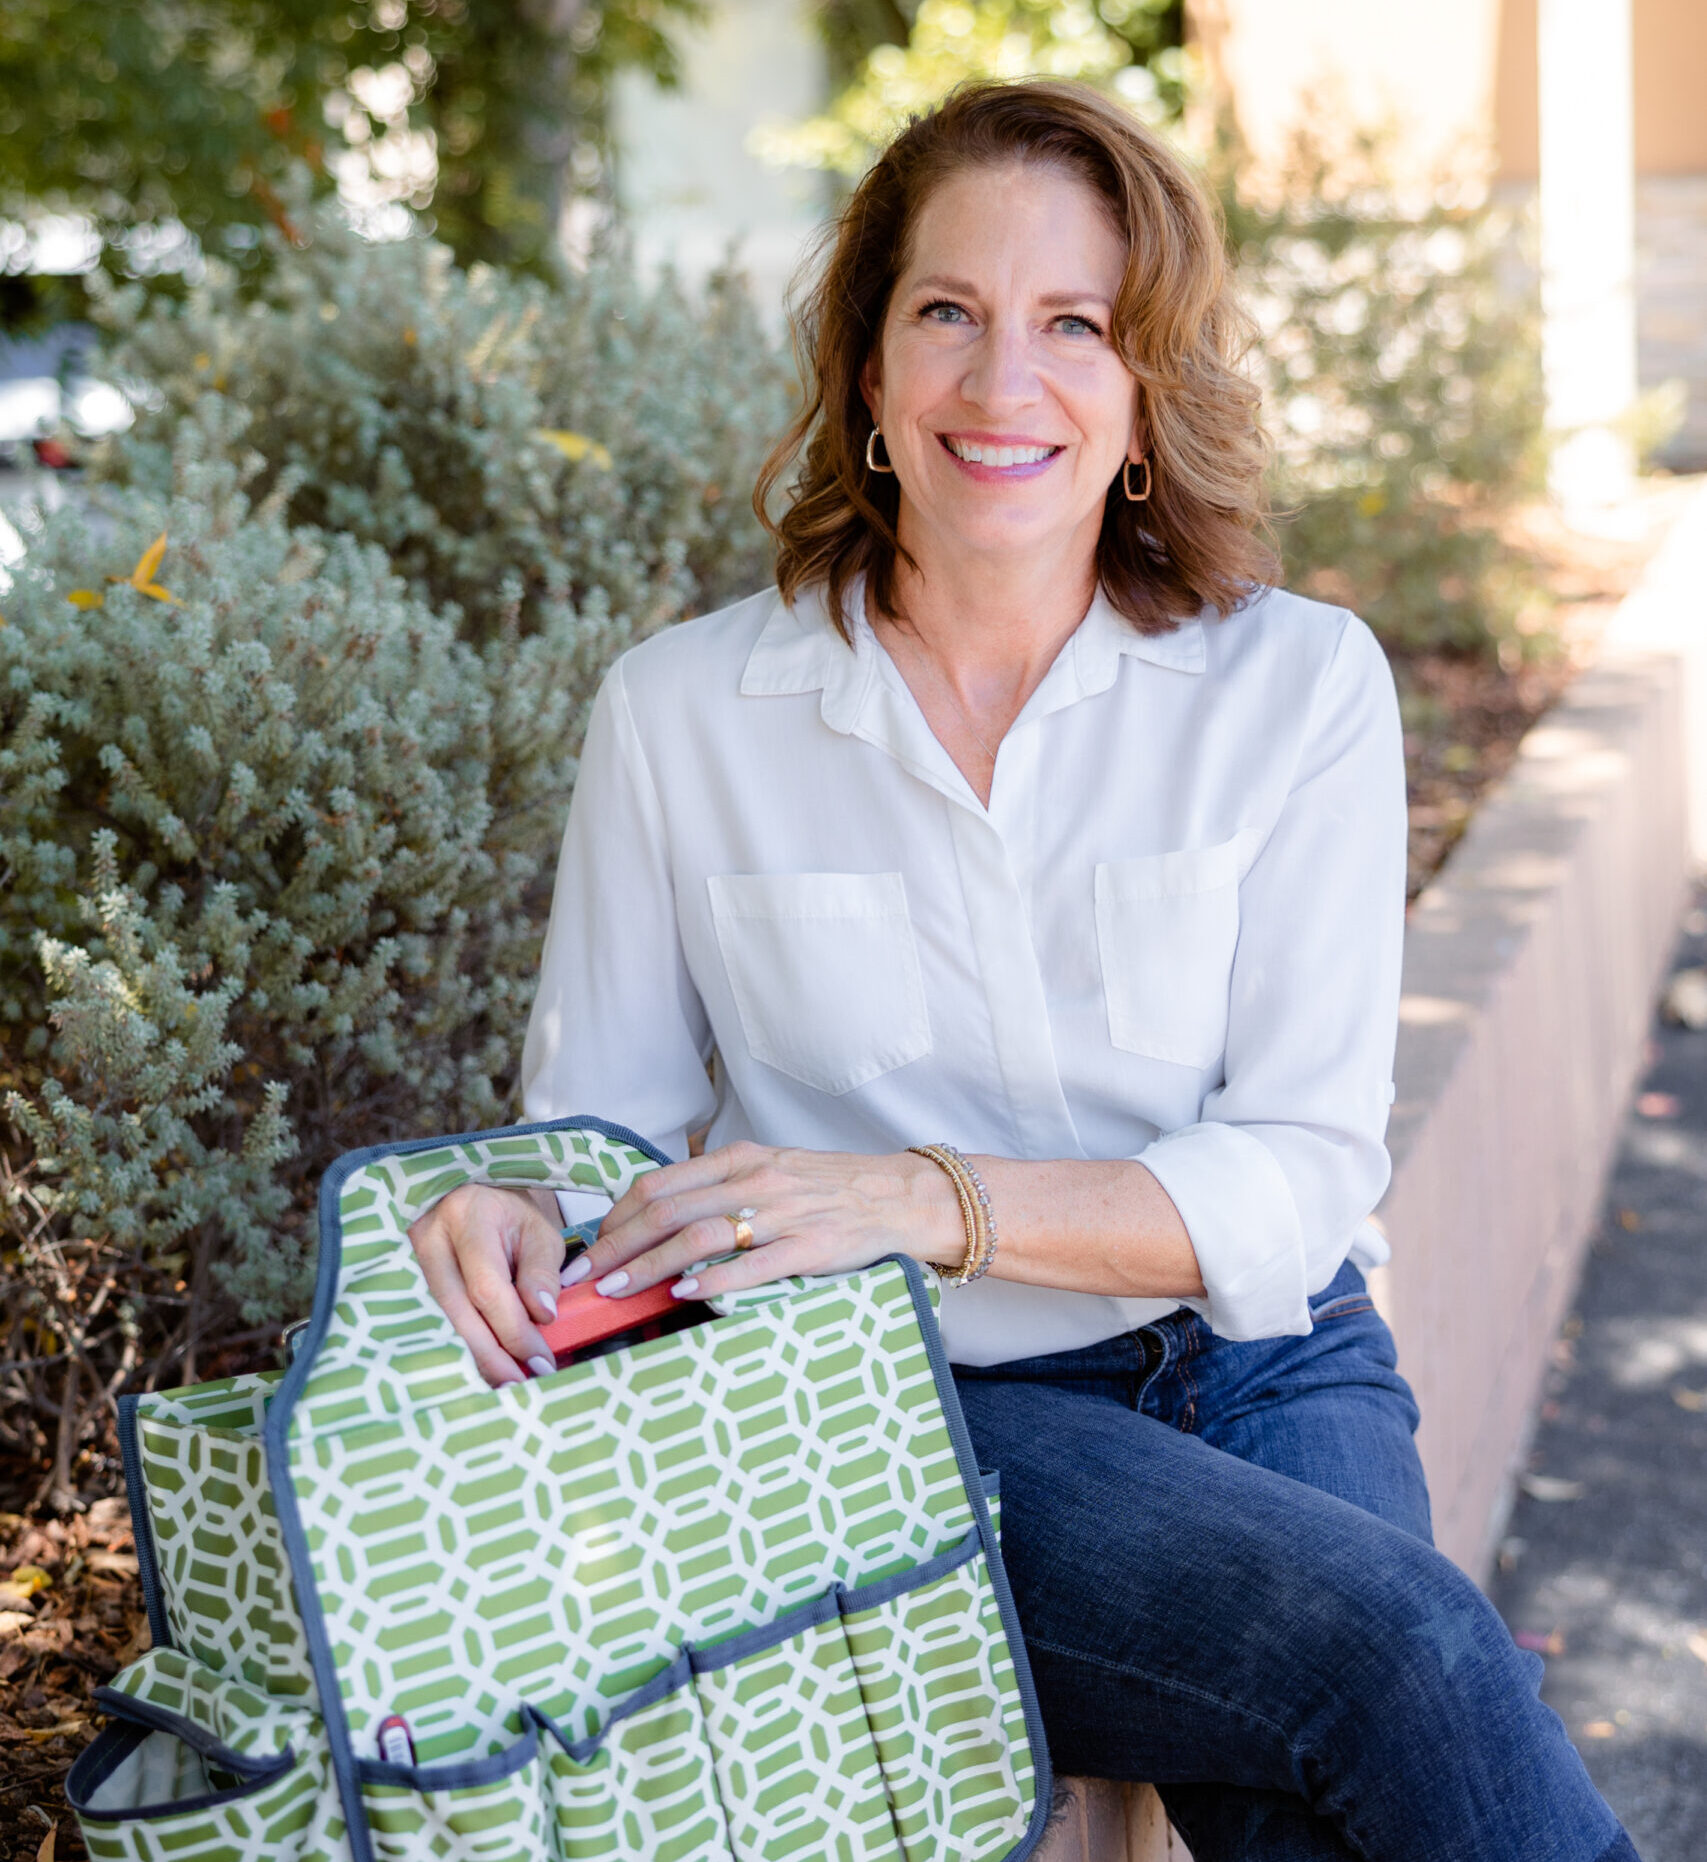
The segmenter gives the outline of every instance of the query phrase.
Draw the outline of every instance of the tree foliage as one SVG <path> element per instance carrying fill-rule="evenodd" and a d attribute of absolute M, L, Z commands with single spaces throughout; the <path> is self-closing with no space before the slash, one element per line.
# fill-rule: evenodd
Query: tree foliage
<path fill-rule="evenodd" d="M 370 147 L 375 132 L 361 79 L 386 74 L 412 127 L 431 134 L 438 176 L 428 206 L 433 226 L 461 257 L 540 267 L 551 259 L 563 193 L 578 153 L 595 151 L 603 135 L 603 94 L 614 69 L 635 65 L 670 83 L 677 73 L 670 30 L 701 13 L 701 0 L 102 0 L 9 0 L 0 13 L 0 213 L 25 224 L 45 212 L 75 213 L 92 221 L 111 269 L 150 271 L 180 259 L 183 229 L 212 254 L 249 265 L 264 251 L 258 234 L 269 223 L 296 233 L 286 202 L 291 172 L 302 165 L 330 188 L 338 156 Z"/>
<path fill-rule="evenodd" d="M 821 169 L 856 179 L 913 114 L 929 108 L 966 79 L 1043 75 L 1074 78 L 1107 87 L 1163 116 L 1177 112 L 1183 96 L 1182 7 L 1178 0 L 919 0 L 905 13 L 906 33 L 899 39 L 880 38 L 864 49 L 849 81 L 822 113 L 801 123 L 763 127 L 753 139 L 761 155 L 779 165 Z M 834 0 L 824 16 L 833 53 L 849 54 L 857 31 L 881 33 L 887 21 L 874 0 Z"/>

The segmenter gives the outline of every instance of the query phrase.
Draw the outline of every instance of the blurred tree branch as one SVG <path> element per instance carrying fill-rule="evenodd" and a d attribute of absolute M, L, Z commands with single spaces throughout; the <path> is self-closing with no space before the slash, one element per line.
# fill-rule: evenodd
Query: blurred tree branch
<path fill-rule="evenodd" d="M 429 211 L 433 228 L 462 258 L 549 270 L 565 193 L 597 182 L 605 134 L 604 99 L 614 71 L 636 65 L 668 84 L 678 76 L 672 31 L 703 14 L 705 0 L 103 0 L 9 0 L 0 13 L 0 214 L 14 222 L 0 269 L 17 277 L 28 263 L 22 231 L 48 215 L 68 215 L 91 230 L 107 271 L 144 274 L 177 271 L 201 249 L 241 265 L 261 264 L 268 224 L 293 235 L 293 175 L 306 170 L 320 190 L 335 186 L 340 160 L 374 146 L 373 79 L 399 100 L 399 120 L 431 140 L 437 184 L 405 204 Z M 7 298 L 14 313 L 27 295 L 15 282 Z"/>

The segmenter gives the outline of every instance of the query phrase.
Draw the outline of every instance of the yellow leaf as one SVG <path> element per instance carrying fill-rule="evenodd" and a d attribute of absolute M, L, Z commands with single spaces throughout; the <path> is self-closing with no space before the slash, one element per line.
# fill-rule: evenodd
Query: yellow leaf
<path fill-rule="evenodd" d="M 55 1852 L 57 1833 L 56 1821 L 49 1829 L 38 1848 L 36 1862 L 55 1862 Z"/>
<path fill-rule="evenodd" d="M 603 471 L 612 469 L 614 462 L 611 454 L 605 446 L 587 436 L 567 430 L 551 429 L 537 429 L 534 437 L 553 446 L 572 462 L 588 461 Z"/>
<path fill-rule="evenodd" d="M 154 581 L 167 545 L 167 534 L 163 531 L 158 538 L 146 549 L 132 573 L 130 580 L 135 587 L 143 588 Z"/>
<path fill-rule="evenodd" d="M 177 598 L 156 583 L 151 582 L 146 585 L 139 585 L 139 592 L 166 603 L 177 604 Z"/>
<path fill-rule="evenodd" d="M 95 590 L 85 589 L 76 589 L 68 594 L 67 599 L 73 606 L 85 610 L 99 609 L 104 606 L 104 595 Z"/>
<path fill-rule="evenodd" d="M 11 1574 L 8 1582 L 26 1596 L 51 1587 L 53 1581 L 50 1574 L 40 1566 L 24 1564 L 17 1567 Z"/>
<path fill-rule="evenodd" d="M 402 332 L 402 340 L 405 346 L 411 348 L 417 345 L 417 333 L 414 327 L 405 325 Z"/>
<path fill-rule="evenodd" d="M 1357 508 L 1362 515 L 1369 516 L 1379 515 L 1386 507 L 1386 497 L 1381 491 L 1372 489 L 1361 495 L 1358 501 Z"/>
<path fill-rule="evenodd" d="M 193 365 L 197 371 L 204 371 L 211 366 L 211 358 L 206 352 L 196 354 L 193 360 Z"/>

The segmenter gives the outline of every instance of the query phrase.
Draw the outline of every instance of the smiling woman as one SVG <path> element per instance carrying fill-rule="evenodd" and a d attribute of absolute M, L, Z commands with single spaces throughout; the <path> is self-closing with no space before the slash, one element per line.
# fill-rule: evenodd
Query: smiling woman
<path fill-rule="evenodd" d="M 493 1383 L 553 1369 L 541 1331 L 560 1296 L 711 1301 L 790 1275 L 837 1275 L 901 1253 L 938 1270 L 942 1336 L 979 1464 L 1002 1474 L 1003 1544 L 1053 1757 L 1062 1771 L 1155 1781 L 1199 1862 L 1438 1862 L 1443 1856 L 1629 1862 L 1633 1852 L 1535 1688 L 1537 1671 L 1469 1581 L 1432 1549 L 1411 1397 L 1360 1271 L 1385 1251 L 1366 1218 L 1385 1188 L 1405 878 L 1404 767 L 1392 677 L 1362 621 L 1276 589 L 1259 530 L 1262 445 L 1213 212 L 1168 148 L 1112 103 L 1067 83 L 968 88 L 899 136 L 838 217 L 800 317 L 807 401 L 764 473 L 760 510 L 777 500 L 778 588 L 647 639 L 612 668 L 588 728 L 523 1065 L 527 1111 L 540 1120 L 596 1109 L 684 1160 L 637 1179 L 566 1268 L 557 1208 L 499 1188 L 459 1188 L 411 1231 L 428 1281 Z"/>
<path fill-rule="evenodd" d="M 1237 364 L 1251 330 L 1229 287 L 1218 220 L 1205 195 L 1156 134 L 1091 90 L 1066 85 L 967 90 L 896 141 L 827 236 L 825 259 L 796 319 L 799 342 L 811 361 L 808 400 L 762 472 L 756 501 L 762 517 L 797 458 L 804 468 L 775 527 L 783 594 L 823 582 L 835 614 L 854 575 L 867 575 L 879 609 L 895 609 L 897 564 L 905 565 L 900 487 L 862 472 L 873 426 L 888 447 L 929 441 L 978 466 L 1016 444 L 1067 454 L 1084 510 L 1099 515 L 1090 561 L 1114 608 L 1142 630 L 1172 628 L 1176 614 L 1233 607 L 1276 569 L 1257 535 L 1267 448 L 1257 421 L 1258 391 Z M 969 356 L 998 373 L 1033 358 L 1061 386 L 1060 431 L 1036 434 L 986 429 L 949 384 Z M 1150 507 L 1136 524 L 1128 500 L 1136 490 Z M 1143 460 L 1148 470 L 1118 476 L 1121 459 Z M 969 247 L 992 297 L 966 271 Z M 1089 430 L 1075 430 L 1074 405 L 1091 413 Z M 984 249 L 999 228 L 1000 250 Z"/>

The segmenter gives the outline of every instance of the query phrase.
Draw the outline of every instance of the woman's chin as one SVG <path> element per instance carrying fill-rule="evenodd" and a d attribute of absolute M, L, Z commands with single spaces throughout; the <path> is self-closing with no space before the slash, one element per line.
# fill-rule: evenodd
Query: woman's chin
<path fill-rule="evenodd" d="M 1085 526 L 1082 515 L 1026 509 L 1018 499 L 1004 501 L 1005 507 L 957 508 L 937 512 L 927 530 L 949 550 L 1012 560 L 1016 568 L 1031 560 L 1056 566 L 1062 554 L 1080 546 Z M 1096 530 L 1092 528 L 1090 535 L 1093 551 Z"/>

